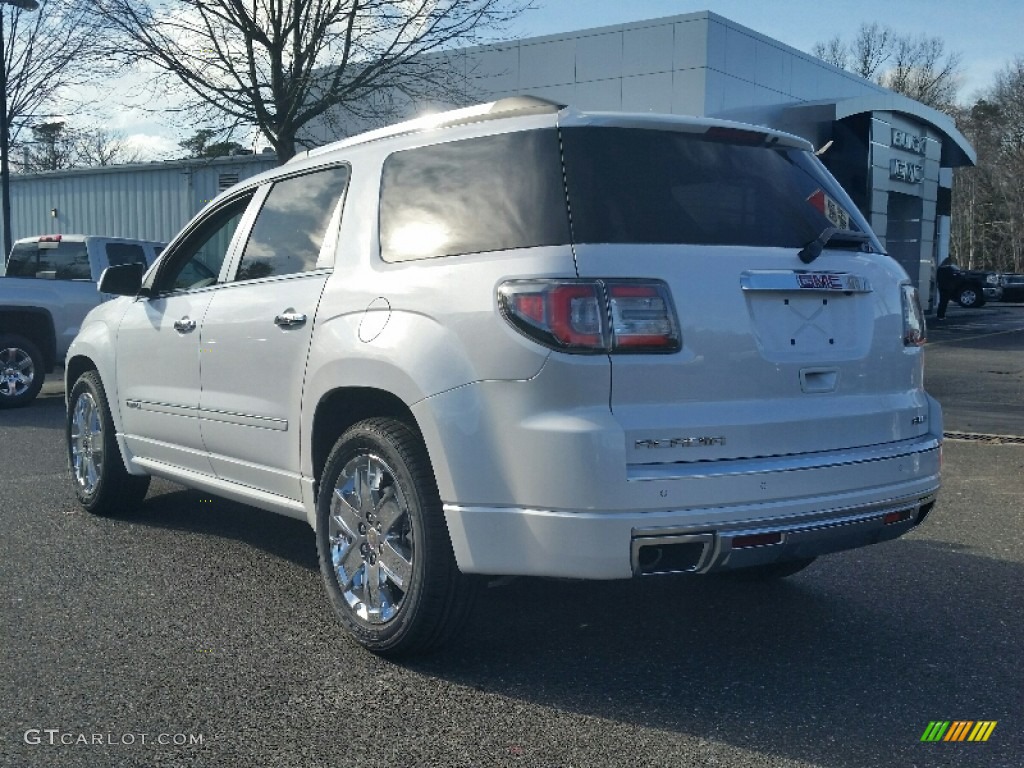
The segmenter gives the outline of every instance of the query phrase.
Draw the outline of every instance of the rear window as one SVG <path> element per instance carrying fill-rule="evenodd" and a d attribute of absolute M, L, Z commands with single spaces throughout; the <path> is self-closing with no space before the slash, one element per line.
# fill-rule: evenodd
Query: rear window
<path fill-rule="evenodd" d="M 134 263 L 140 264 L 145 267 L 148 266 L 143 247 L 136 244 L 113 242 L 108 242 L 105 247 L 109 266 L 117 266 Z"/>
<path fill-rule="evenodd" d="M 568 128 L 563 130 L 564 158 L 574 242 L 585 243 L 645 243 L 731 245 L 801 248 L 830 226 L 866 232 L 870 230 L 849 198 L 809 152 L 785 147 L 753 146 L 698 134 L 623 128 Z"/>
<path fill-rule="evenodd" d="M 386 261 L 395 262 L 498 250 L 564 244 L 569 242 L 568 216 L 562 179 L 558 134 L 553 128 L 488 136 L 396 152 L 386 159 L 383 169 L 380 210 L 381 257 Z"/>
<path fill-rule="evenodd" d="M 41 243 L 31 242 L 14 244 L 7 266 L 6 276 L 13 277 L 60 280 L 91 280 L 91 273 L 87 248 L 85 242 L 75 242 L 62 241 Z"/>

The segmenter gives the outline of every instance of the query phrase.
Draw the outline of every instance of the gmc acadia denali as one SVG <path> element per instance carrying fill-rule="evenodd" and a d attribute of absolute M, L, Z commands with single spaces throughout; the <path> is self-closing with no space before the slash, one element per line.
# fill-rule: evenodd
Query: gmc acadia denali
<path fill-rule="evenodd" d="M 322 147 L 223 193 L 190 223 L 148 272 L 133 264 L 106 270 L 100 289 L 122 296 L 92 311 L 69 352 L 67 444 L 72 482 L 84 507 L 105 515 L 139 505 L 152 475 L 307 521 L 314 528 L 324 582 L 337 617 L 359 643 L 384 656 L 424 651 L 458 627 L 482 575 L 618 579 L 668 573 L 727 573 L 767 579 L 794 574 L 820 555 L 896 538 L 924 520 L 939 488 L 941 409 L 922 387 L 924 327 L 916 291 L 803 139 L 761 127 L 676 116 L 588 113 L 530 98 L 516 98 L 422 118 Z"/>

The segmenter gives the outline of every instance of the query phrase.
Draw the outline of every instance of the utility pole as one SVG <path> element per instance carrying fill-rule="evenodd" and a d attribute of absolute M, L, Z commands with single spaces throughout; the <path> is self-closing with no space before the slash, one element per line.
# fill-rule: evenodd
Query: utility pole
<path fill-rule="evenodd" d="M 3 258 L 6 263 L 12 247 L 11 226 L 10 181 L 9 154 L 10 146 L 10 127 L 8 117 L 7 93 L 8 79 L 7 58 L 3 8 L 0 6 L 0 194 L 2 194 L 2 222 L 4 237 L 4 247 Z M 33 11 L 39 8 L 37 0 L 0 0 L 0 5 L 10 5 L 22 10 Z"/>

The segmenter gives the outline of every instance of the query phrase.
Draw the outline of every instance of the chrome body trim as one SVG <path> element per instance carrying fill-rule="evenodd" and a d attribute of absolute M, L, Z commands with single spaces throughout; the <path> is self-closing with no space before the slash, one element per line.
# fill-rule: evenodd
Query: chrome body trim
<path fill-rule="evenodd" d="M 235 412 L 198 408 L 167 403 L 131 399 L 124 402 L 127 408 L 154 412 L 191 418 L 198 418 L 211 421 L 219 421 L 247 426 L 283 431 L 287 431 L 289 426 L 288 421 L 280 418 L 259 416 Z"/>
<path fill-rule="evenodd" d="M 942 442 L 931 434 L 923 438 L 862 448 L 790 456 L 750 459 L 728 459 L 662 464 L 632 464 L 627 467 L 627 480 L 636 482 L 702 478 L 717 478 L 838 467 L 909 457 L 939 449 Z"/>

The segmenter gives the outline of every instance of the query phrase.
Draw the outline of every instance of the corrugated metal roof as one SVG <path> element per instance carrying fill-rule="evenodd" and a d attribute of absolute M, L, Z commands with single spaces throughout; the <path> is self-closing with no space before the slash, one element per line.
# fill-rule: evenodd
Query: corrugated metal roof
<path fill-rule="evenodd" d="M 34 174 L 11 174 L 12 241 L 22 237 L 44 234 L 71 233 L 168 241 L 208 202 L 230 183 L 234 183 L 278 166 L 276 154 L 234 156 L 207 160 L 188 160 L 67 170 Z"/>

